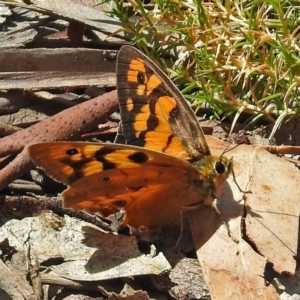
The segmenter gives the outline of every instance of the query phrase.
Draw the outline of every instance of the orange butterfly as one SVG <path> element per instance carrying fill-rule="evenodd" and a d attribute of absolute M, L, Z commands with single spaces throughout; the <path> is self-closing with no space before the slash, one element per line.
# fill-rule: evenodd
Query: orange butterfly
<path fill-rule="evenodd" d="M 224 182 L 232 170 L 232 162 L 223 156 L 212 156 L 208 147 L 202 130 L 193 112 L 177 88 L 159 68 L 141 52 L 130 46 L 123 46 L 119 52 L 117 63 L 117 84 L 123 133 L 126 144 L 89 143 L 81 142 L 54 142 L 34 144 L 29 149 L 32 160 L 48 174 L 56 180 L 69 185 L 68 189 L 62 193 L 65 206 L 76 209 L 86 209 L 92 212 L 99 212 L 105 217 L 117 212 L 121 209 L 125 210 L 125 224 L 141 229 L 160 227 L 179 217 L 183 209 L 205 204 L 210 205 L 220 193 Z"/>

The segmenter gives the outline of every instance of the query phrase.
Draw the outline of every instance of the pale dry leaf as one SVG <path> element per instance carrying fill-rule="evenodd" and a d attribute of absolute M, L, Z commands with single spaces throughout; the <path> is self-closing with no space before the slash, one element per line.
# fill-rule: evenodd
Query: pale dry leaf
<path fill-rule="evenodd" d="M 24 300 L 24 296 L 29 298 L 32 294 L 32 290 L 31 289 L 26 282 L 24 278 L 12 270 L 1 260 L 0 261 L 0 299 L 3 300 L 9 300 L 13 299 L 16 300 Z"/>
<path fill-rule="evenodd" d="M 55 265 L 49 267 L 61 276 L 74 280 L 79 280 L 90 281 L 149 274 L 160 274 L 171 269 L 169 264 L 161 252 L 155 258 L 141 253 L 138 248 L 136 238 L 132 236 L 127 236 L 108 234 L 101 231 L 97 227 L 85 222 L 66 216 L 62 219 L 56 216 L 55 227 L 53 221 L 53 216 L 49 218 L 49 214 L 45 214 L 38 217 L 26 218 L 22 220 L 12 220 L 8 222 L 0 228 L 0 242 L 8 238 L 9 245 L 19 251 L 26 251 L 30 245 L 30 254 L 35 256 L 41 265 L 47 260 L 57 258 L 59 262 Z"/>
<path fill-rule="evenodd" d="M 252 194 L 244 194 L 240 192 L 232 177 L 228 179 L 218 202 L 222 217 L 209 207 L 189 213 L 190 223 L 198 257 L 203 269 L 212 299 L 279 299 L 280 294 L 300 294 L 300 285 L 291 287 L 288 285 L 289 280 L 293 280 L 296 267 L 300 202 L 300 173 L 293 165 L 269 153 L 262 148 L 242 145 L 225 154 L 234 159 L 234 170 L 238 184 L 244 190 L 251 190 Z M 219 155 L 226 148 L 227 144 L 210 140 L 212 153 Z M 230 235 L 227 228 L 221 218 L 228 220 Z M 288 280 L 286 274 L 291 273 Z M 273 284 L 267 284 L 269 279 Z M 275 277 L 279 280 L 271 281 Z"/>
<path fill-rule="evenodd" d="M 50 1 L 44 0 L 31 0 L 32 6 L 43 10 L 45 13 L 54 14 L 64 19 L 76 21 L 86 25 L 99 31 L 98 37 L 102 40 L 108 41 L 111 43 L 119 43 L 124 44 L 124 40 L 117 37 L 124 37 L 121 26 L 115 25 L 116 20 L 110 17 L 102 11 L 97 10 L 95 7 L 91 7 L 84 5 L 80 3 L 76 3 L 71 0 L 54 0 Z M 111 33 L 119 32 L 112 37 Z"/>
<path fill-rule="evenodd" d="M 125 284 L 123 290 L 118 294 L 113 292 L 108 295 L 108 300 L 123 300 L 121 299 L 128 300 L 150 300 L 152 299 L 148 296 L 147 292 L 139 290 L 137 291 L 127 284 Z"/>

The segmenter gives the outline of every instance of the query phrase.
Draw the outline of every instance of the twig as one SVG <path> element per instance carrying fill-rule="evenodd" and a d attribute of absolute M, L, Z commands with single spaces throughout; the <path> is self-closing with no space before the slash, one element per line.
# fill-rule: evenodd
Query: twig
<path fill-rule="evenodd" d="M 105 94 L 83 103 L 65 110 L 41 122 L 23 130 L 14 133 L 1 139 L 0 158 L 17 155 L 16 157 L 0 171 L 0 191 L 10 183 L 23 175 L 30 170 L 33 166 L 27 151 L 28 146 L 36 142 L 67 140 L 80 140 L 83 134 L 89 132 L 102 122 L 111 114 L 118 109 L 117 93 L 114 91 Z"/>

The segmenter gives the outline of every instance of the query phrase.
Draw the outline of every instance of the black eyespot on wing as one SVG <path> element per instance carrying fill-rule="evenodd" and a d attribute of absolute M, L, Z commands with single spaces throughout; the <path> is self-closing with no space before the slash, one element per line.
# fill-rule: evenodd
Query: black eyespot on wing
<path fill-rule="evenodd" d="M 123 207 L 128 203 L 124 200 L 116 200 L 112 202 L 114 203 L 113 204 L 119 207 Z"/>
<path fill-rule="evenodd" d="M 220 175 L 224 173 L 226 170 L 226 166 L 224 165 L 225 164 L 219 161 L 218 160 L 215 164 L 214 168 L 215 168 L 216 173 Z"/>
<path fill-rule="evenodd" d="M 66 154 L 71 156 L 72 155 L 78 154 L 79 153 L 78 149 L 74 148 L 70 149 L 69 148 L 66 152 Z"/>
<path fill-rule="evenodd" d="M 110 181 L 110 177 L 106 176 L 107 177 L 103 177 L 102 180 L 106 182 L 109 182 Z"/>
<path fill-rule="evenodd" d="M 140 84 L 144 84 L 145 82 L 145 74 L 141 72 L 138 72 L 137 77 L 137 82 Z"/>
<path fill-rule="evenodd" d="M 144 163 L 149 159 L 148 155 L 144 154 L 146 153 L 140 152 L 136 152 L 128 156 L 128 157 L 132 162 L 140 164 Z"/>

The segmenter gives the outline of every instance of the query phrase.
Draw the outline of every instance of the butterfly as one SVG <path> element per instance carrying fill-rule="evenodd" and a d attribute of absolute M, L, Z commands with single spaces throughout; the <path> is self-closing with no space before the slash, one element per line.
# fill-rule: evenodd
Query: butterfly
<path fill-rule="evenodd" d="M 34 144 L 29 147 L 29 153 L 34 163 L 54 179 L 69 186 L 63 193 L 64 206 L 78 210 L 85 209 L 91 212 L 97 212 L 106 217 L 123 209 L 125 213 L 123 224 L 140 229 L 152 229 L 161 227 L 180 217 L 182 211 L 196 207 L 203 204 L 210 205 L 221 192 L 223 184 L 232 171 L 232 161 L 224 156 L 212 156 L 202 130 L 192 110 L 180 92 L 163 71 L 143 53 L 131 46 L 126 45 L 119 50 L 117 61 L 117 88 L 119 100 L 122 129 L 126 144 L 78 142 L 50 142 Z"/>

